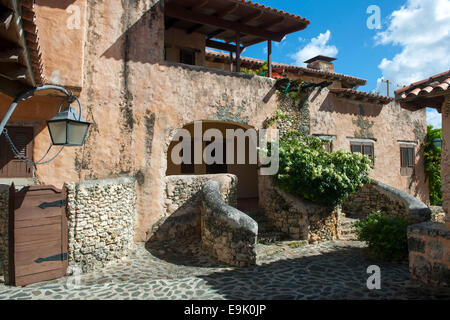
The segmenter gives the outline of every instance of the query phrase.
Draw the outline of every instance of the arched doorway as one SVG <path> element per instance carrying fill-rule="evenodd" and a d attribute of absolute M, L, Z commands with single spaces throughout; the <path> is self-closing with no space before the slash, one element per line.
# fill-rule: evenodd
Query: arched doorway
<path fill-rule="evenodd" d="M 257 131 L 253 128 L 244 124 L 220 121 L 198 121 L 186 125 L 182 128 L 189 132 L 191 150 L 195 150 L 194 141 L 200 141 L 202 158 L 200 162 L 194 160 L 194 152 L 190 153 L 191 161 L 188 163 L 175 164 L 171 156 L 174 149 L 182 140 L 181 138 L 170 143 L 167 155 L 167 168 L 166 175 L 199 175 L 228 173 L 236 175 L 238 179 L 237 193 L 238 201 L 238 208 L 244 211 L 254 210 L 258 209 L 258 176 L 257 153 Z M 208 133 L 211 129 L 215 129 L 217 133 L 221 133 L 222 140 L 221 144 L 223 148 L 219 158 L 223 159 L 222 163 L 207 163 L 204 156 L 206 149 L 213 141 L 217 142 L 215 138 L 208 138 Z M 199 135 L 199 124 L 201 126 Z M 215 150 L 213 154 L 215 157 Z"/>

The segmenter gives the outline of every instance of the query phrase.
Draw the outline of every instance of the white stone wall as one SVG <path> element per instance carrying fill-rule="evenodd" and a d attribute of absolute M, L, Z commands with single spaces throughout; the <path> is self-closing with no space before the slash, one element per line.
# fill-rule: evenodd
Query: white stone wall
<path fill-rule="evenodd" d="M 134 240 L 136 208 L 136 200 L 135 179 L 126 177 L 116 179 L 100 180 L 77 183 L 66 183 L 68 204 L 67 209 L 69 236 L 68 242 L 69 250 L 69 266 L 76 266 L 86 272 L 103 267 L 109 262 L 119 259 L 127 255 L 134 247 Z"/>

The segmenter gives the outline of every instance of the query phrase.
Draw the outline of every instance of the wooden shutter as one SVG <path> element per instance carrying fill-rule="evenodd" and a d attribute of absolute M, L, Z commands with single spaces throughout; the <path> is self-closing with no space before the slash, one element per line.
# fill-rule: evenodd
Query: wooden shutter
<path fill-rule="evenodd" d="M 3 133 L 0 137 L 0 177 L 5 178 L 26 178 L 33 177 L 33 170 L 32 166 L 20 161 L 14 154 L 10 146 L 7 142 L 6 138 Z M 29 159 L 32 160 L 33 156 L 33 127 L 7 127 L 8 134 L 18 150 L 20 155 Z"/>

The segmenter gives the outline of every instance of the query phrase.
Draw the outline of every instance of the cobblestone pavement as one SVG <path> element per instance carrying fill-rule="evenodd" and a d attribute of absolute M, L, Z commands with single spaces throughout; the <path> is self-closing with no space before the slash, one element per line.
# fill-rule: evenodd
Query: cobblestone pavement
<path fill-rule="evenodd" d="M 190 243 L 178 243 L 174 245 L 166 243 L 154 243 L 150 246 L 142 244 L 138 244 L 134 253 L 122 261 L 109 266 L 101 271 L 81 276 L 78 286 L 73 287 L 76 282 L 74 277 L 67 277 L 52 281 L 16 288 L 0 284 L 0 300 L 7 299 L 158 299 L 207 300 L 236 299 L 240 300 L 267 299 L 285 300 L 294 299 L 450 299 L 450 288 L 425 287 L 409 280 L 408 263 L 386 263 L 367 256 L 364 243 L 353 241 L 333 241 L 314 245 L 310 245 L 299 242 L 285 242 L 269 245 L 258 245 L 258 265 L 250 268 L 240 269 L 221 265 L 201 255 L 198 245 Z M 381 290 L 368 290 L 366 286 L 368 275 L 366 271 L 369 265 L 378 265 L 381 269 Z"/>

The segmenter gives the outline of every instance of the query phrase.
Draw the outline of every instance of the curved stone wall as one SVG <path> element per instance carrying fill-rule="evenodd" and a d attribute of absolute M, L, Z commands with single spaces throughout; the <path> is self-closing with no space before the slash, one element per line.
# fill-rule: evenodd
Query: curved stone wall
<path fill-rule="evenodd" d="M 201 222 L 202 230 L 201 234 L 202 238 L 202 249 L 212 257 L 222 262 L 235 266 L 244 267 L 256 264 L 256 248 L 258 229 L 257 223 L 251 218 L 242 212 L 226 204 L 223 200 L 220 191 L 219 182 L 210 180 L 203 185 L 202 194 L 202 201 Z"/>
<path fill-rule="evenodd" d="M 172 240 L 178 238 L 182 238 L 191 237 L 200 239 L 201 231 L 201 216 L 202 198 L 201 192 L 204 183 L 210 180 L 214 180 L 219 182 L 221 195 L 226 203 L 235 207 L 237 203 L 237 176 L 230 174 L 216 174 L 212 175 L 181 175 L 167 176 L 165 180 L 166 184 L 165 193 L 165 216 L 155 223 L 151 231 L 151 236 L 150 240 Z"/>
<path fill-rule="evenodd" d="M 349 198 L 343 205 L 342 210 L 346 213 L 358 218 L 364 218 L 371 212 L 379 210 L 393 216 L 400 216 L 408 218 L 411 223 L 418 223 L 428 221 L 431 219 L 431 210 L 421 201 L 402 191 L 382 183 L 373 179 L 371 183 L 366 185 Z"/>
<path fill-rule="evenodd" d="M 263 203 L 267 216 L 273 225 L 280 231 L 284 233 L 294 240 L 307 240 L 311 243 L 339 239 L 339 233 L 338 226 L 340 209 L 332 207 L 325 207 L 289 194 L 281 190 L 269 179 L 267 179 L 263 199 Z"/>

